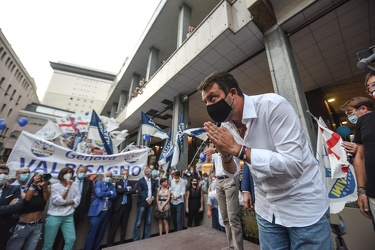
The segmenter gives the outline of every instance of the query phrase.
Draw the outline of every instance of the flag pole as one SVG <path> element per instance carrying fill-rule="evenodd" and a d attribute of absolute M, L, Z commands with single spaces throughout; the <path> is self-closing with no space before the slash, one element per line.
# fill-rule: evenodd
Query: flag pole
<path fill-rule="evenodd" d="M 306 112 L 310 114 L 315 121 L 319 123 L 319 119 L 312 114 L 309 110 L 306 110 Z"/>
<path fill-rule="evenodd" d="M 207 141 L 203 141 L 196 152 L 192 160 L 189 165 L 190 167 L 196 157 L 198 153 L 201 148 L 206 142 Z"/>

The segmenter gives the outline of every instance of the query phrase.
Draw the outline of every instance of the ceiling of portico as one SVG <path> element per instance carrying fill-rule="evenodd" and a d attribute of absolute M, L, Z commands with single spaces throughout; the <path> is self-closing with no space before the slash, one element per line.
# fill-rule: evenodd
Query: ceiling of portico
<path fill-rule="evenodd" d="M 326 13 L 310 23 L 320 12 L 341 1 L 318 1 L 281 25 L 288 35 L 297 65 L 302 84 L 305 92 L 321 88 L 327 97 L 335 97 L 336 101 L 330 104 L 339 115 L 341 120 L 345 120 L 344 114 L 339 107 L 348 99 L 355 96 L 365 96 L 363 81 L 365 73 L 355 66 L 358 61 L 356 53 L 375 44 L 375 2 L 370 0 L 342 1 L 342 5 Z M 147 108 L 158 107 L 158 111 L 162 112 L 167 105 L 154 105 L 165 99 L 172 101 L 176 90 L 181 94 L 191 94 L 189 98 L 189 127 L 197 127 L 202 126 L 203 122 L 209 120 L 205 107 L 201 100 L 200 93 L 192 94 L 200 82 L 210 73 L 216 70 L 229 70 L 239 82 L 241 88 L 245 94 L 259 94 L 273 91 L 267 59 L 263 46 L 259 46 L 262 41 L 261 34 L 254 24 L 250 23 L 235 34 L 229 31 L 225 32 L 173 78 L 173 85 L 166 86 L 145 104 Z M 130 131 L 138 128 L 140 117 L 128 120 L 126 129 Z M 167 127 L 171 127 L 171 119 L 164 120 L 155 117 L 154 121 Z M 133 66 L 140 68 L 147 64 L 139 62 Z M 161 114 L 172 114 L 172 110 L 168 109 Z M 145 59 L 149 51 L 145 49 Z M 153 32 L 158 32 L 157 26 Z M 248 57 L 257 53 L 255 57 Z M 306 23 L 305 27 L 300 25 Z"/>

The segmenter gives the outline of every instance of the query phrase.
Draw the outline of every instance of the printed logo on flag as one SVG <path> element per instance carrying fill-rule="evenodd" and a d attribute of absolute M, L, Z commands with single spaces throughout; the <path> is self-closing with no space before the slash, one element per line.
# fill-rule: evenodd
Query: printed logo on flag
<path fill-rule="evenodd" d="M 130 153 L 126 155 L 125 154 L 124 160 L 129 163 L 133 163 L 137 162 L 140 156 L 140 153 Z"/>
<path fill-rule="evenodd" d="M 347 176 L 342 178 L 337 179 L 332 186 L 331 190 L 329 190 L 329 194 L 328 195 L 330 199 L 334 199 L 346 197 L 348 195 L 355 192 L 356 188 L 356 185 L 355 178 L 352 173 L 350 169 L 349 170 Z"/>
<path fill-rule="evenodd" d="M 104 146 L 102 141 L 100 140 L 94 140 L 96 146 L 100 148 L 103 148 Z"/>
<path fill-rule="evenodd" d="M 33 154 L 38 157 L 48 157 L 53 155 L 55 151 L 55 147 L 53 145 L 43 141 L 37 140 L 32 144 L 31 149 L 32 154 Z"/>
<path fill-rule="evenodd" d="M 39 134 L 41 137 L 42 135 L 45 140 L 52 140 L 57 137 L 57 135 L 55 131 L 53 130 L 55 129 L 50 128 L 46 127 L 48 128 L 45 128 L 39 132 Z"/>

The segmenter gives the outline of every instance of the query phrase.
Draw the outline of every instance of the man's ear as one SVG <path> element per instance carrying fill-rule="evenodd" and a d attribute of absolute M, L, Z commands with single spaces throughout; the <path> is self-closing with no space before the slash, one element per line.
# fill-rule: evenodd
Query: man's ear
<path fill-rule="evenodd" d="M 364 105 L 362 105 L 361 108 L 365 108 L 364 109 L 366 113 L 368 111 L 368 107 Z"/>
<path fill-rule="evenodd" d="M 238 95 L 237 89 L 236 88 L 232 88 L 228 91 L 234 96 Z"/>

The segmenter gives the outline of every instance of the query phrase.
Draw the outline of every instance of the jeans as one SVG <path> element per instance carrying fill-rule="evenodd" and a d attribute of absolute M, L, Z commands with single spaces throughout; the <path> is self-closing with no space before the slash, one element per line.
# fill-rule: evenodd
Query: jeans
<path fill-rule="evenodd" d="M 304 227 L 286 227 L 268 222 L 257 214 L 257 219 L 259 234 L 260 250 L 282 250 L 287 249 L 294 250 L 331 250 L 332 248 L 331 233 L 329 221 L 329 210 L 327 213 L 321 217 L 319 221 L 312 225 Z"/>
<path fill-rule="evenodd" d="M 135 224 L 134 228 L 133 241 L 135 241 L 139 240 L 139 231 L 141 222 L 144 215 L 145 215 L 145 230 L 144 235 L 146 236 L 143 238 L 150 238 L 151 223 L 151 219 L 152 215 L 153 207 L 152 205 L 146 206 L 137 205 L 137 215 Z"/>
<path fill-rule="evenodd" d="M 176 205 L 175 205 L 171 203 L 171 210 L 173 225 L 174 227 L 174 231 L 179 231 L 183 229 L 183 223 L 184 207 L 184 203 L 182 202 Z"/>
<path fill-rule="evenodd" d="M 221 231 L 221 226 L 219 222 L 218 209 L 219 208 L 212 208 L 212 228 L 216 229 L 220 231 Z"/>
<path fill-rule="evenodd" d="M 53 246 L 58 229 L 60 228 L 64 237 L 65 242 L 64 246 L 64 250 L 72 249 L 76 239 L 75 227 L 74 225 L 73 214 L 65 216 L 53 216 L 49 215 L 47 216 L 44 231 L 44 241 L 43 250 L 51 250 Z"/>
<path fill-rule="evenodd" d="M 5 249 L 16 249 L 31 250 L 35 250 L 39 241 L 41 237 L 42 226 L 42 222 L 38 224 L 34 225 L 21 225 L 17 224 L 14 229 L 12 234 L 7 244 L 7 248 Z"/>

